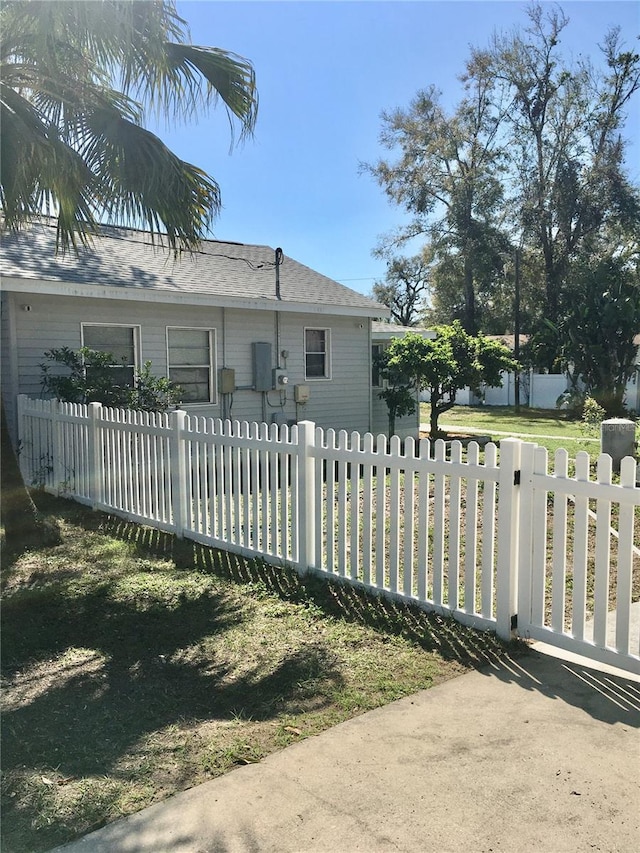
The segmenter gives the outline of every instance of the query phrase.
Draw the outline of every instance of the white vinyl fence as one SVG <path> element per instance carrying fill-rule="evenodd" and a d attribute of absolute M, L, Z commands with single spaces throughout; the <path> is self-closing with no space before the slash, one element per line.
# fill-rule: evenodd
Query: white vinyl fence
<path fill-rule="evenodd" d="M 574 476 L 569 475 L 567 452 L 559 450 L 550 473 L 546 449 L 510 438 L 481 449 L 474 442 L 463 452 L 462 444 L 394 439 L 320 429 L 308 421 L 292 427 L 197 418 L 180 411 L 158 414 L 28 399 L 19 397 L 19 458 L 25 481 L 105 511 L 216 547 L 296 567 L 302 573 L 311 570 L 451 616 L 466 624 L 510 637 L 515 627 L 520 636 L 541 639 L 620 667 L 640 672 L 640 649 L 632 618 L 640 603 L 640 489 L 636 487 L 636 462 L 630 458 L 623 460 L 618 484 L 613 482 L 610 456 L 599 458 L 596 480 L 590 479 L 588 454 L 577 453 Z"/>

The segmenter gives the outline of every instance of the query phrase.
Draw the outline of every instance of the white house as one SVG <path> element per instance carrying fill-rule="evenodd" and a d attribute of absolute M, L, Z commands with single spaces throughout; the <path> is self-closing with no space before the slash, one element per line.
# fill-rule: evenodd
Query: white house
<path fill-rule="evenodd" d="M 283 423 L 310 418 L 320 426 L 363 432 L 385 430 L 374 415 L 378 393 L 372 387 L 372 322 L 388 315 L 387 308 L 290 258 L 278 248 L 206 240 L 197 252 L 176 256 L 154 244 L 146 232 L 105 227 L 89 248 L 60 256 L 55 251 L 55 226 L 46 220 L 23 232 L 3 235 L 0 257 L 2 280 L 2 391 L 10 424 L 14 424 L 16 395 L 41 396 L 42 365 L 47 350 L 67 346 L 75 351 L 83 346 L 115 353 L 131 372 L 149 360 L 154 374 L 174 379 L 185 391 L 183 406 L 191 415 Z M 417 433 L 418 416 L 401 423 L 403 434 Z"/>

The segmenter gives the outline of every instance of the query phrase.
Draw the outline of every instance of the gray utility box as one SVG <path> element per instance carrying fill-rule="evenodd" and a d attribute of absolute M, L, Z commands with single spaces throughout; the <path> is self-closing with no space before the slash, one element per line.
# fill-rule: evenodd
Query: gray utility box
<path fill-rule="evenodd" d="M 252 342 L 252 351 L 253 383 L 254 391 L 263 392 L 272 390 L 272 345 L 268 342 Z"/>
<path fill-rule="evenodd" d="M 601 422 L 601 452 L 612 456 L 614 471 L 619 471 L 621 460 L 627 456 L 634 457 L 635 447 L 635 423 L 629 419 L 613 418 Z"/>

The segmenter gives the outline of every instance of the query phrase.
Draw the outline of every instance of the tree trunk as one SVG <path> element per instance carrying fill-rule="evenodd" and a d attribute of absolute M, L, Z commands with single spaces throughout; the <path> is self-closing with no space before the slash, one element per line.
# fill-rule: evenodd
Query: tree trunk
<path fill-rule="evenodd" d="M 434 393 L 433 389 L 431 389 L 430 402 L 430 439 L 435 440 L 438 436 L 438 418 L 440 413 L 438 407 L 438 402 L 439 398 Z"/>
<path fill-rule="evenodd" d="M 0 403 L 1 424 L 0 429 L 0 463 L 1 467 L 0 476 L 1 495 L 0 508 L 0 521 L 4 530 L 4 544 L 9 551 L 17 551 L 53 544 L 59 541 L 59 533 L 43 522 L 23 480 L 9 433 L 5 414 L 4 405 Z"/>
<path fill-rule="evenodd" d="M 464 330 L 470 335 L 475 336 L 477 332 L 475 304 L 475 295 L 474 274 L 473 261 L 467 251 L 465 251 L 464 268 L 464 288 L 465 302 L 463 324 Z"/>
<path fill-rule="evenodd" d="M 388 412 L 388 436 L 389 442 L 395 434 L 396 428 L 396 418 L 395 409 L 390 408 Z"/>

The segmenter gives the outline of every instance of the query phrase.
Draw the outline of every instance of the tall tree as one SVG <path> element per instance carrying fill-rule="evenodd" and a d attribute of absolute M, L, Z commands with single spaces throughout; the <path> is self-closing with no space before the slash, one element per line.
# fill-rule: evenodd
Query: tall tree
<path fill-rule="evenodd" d="M 429 291 L 429 263 L 424 254 L 409 258 L 403 257 L 392 257 L 388 264 L 385 281 L 376 281 L 373 287 L 372 296 L 379 302 L 390 308 L 392 321 L 403 326 L 415 326 L 421 320 L 426 304 L 426 298 Z"/>
<path fill-rule="evenodd" d="M 193 248 L 205 234 L 220 206 L 220 190 L 214 179 L 197 167 L 180 159 L 142 125 L 149 109 L 177 123 L 206 110 L 220 99 L 226 108 L 232 129 L 237 120 L 243 136 L 253 131 L 258 102 L 252 63 L 223 49 L 191 45 L 186 22 L 178 16 L 173 0 L 98 0 L 94 2 L 42 1 L 16 2 L 5 2 L 0 13 L 0 117 L 2 156 L 0 167 L 1 196 L 5 226 L 17 228 L 46 211 L 57 216 L 59 247 L 87 241 L 102 218 L 144 227 L 156 236 L 164 234 L 171 249 Z"/>
<path fill-rule="evenodd" d="M 477 259 L 482 246 L 491 242 L 494 216 L 499 205 L 502 190 L 497 174 L 501 153 L 497 144 L 499 118 L 493 110 L 490 92 L 493 84 L 489 74 L 483 74 L 479 61 L 472 76 L 465 78 L 465 96 L 454 113 L 448 117 L 440 103 L 440 94 L 433 86 L 418 93 L 411 103 L 409 109 L 383 113 L 382 145 L 398 156 L 394 161 L 383 160 L 363 167 L 377 180 L 391 200 L 413 216 L 411 223 L 386 239 L 389 245 L 398 245 L 418 235 L 424 235 L 435 257 L 451 253 L 458 258 L 459 280 L 463 295 L 462 324 L 469 334 L 477 331 L 476 294 Z"/>
<path fill-rule="evenodd" d="M 560 52 L 562 33 L 569 22 L 560 9 L 534 4 L 528 10 L 529 23 L 523 32 L 495 36 L 489 51 L 474 51 L 469 68 L 471 74 L 477 66 L 485 76 L 488 68 L 495 82 L 496 110 L 509 101 L 512 107 L 504 114 L 503 127 L 510 157 L 511 217 L 524 242 L 540 253 L 544 269 L 544 314 L 554 322 L 562 310 L 562 302 L 572 261 L 587 250 L 588 238 L 613 221 L 637 222 L 640 211 L 637 195 L 624 172 L 624 144 L 621 134 L 630 100 L 640 85 L 640 55 L 623 48 L 618 27 L 605 35 L 602 47 L 605 71 L 597 71 L 588 60 L 579 60 L 573 65 L 567 63 Z"/>
<path fill-rule="evenodd" d="M 397 245 L 412 237 L 423 236 L 432 256 L 430 322 L 448 323 L 459 318 L 466 330 L 502 333 L 512 330 L 515 276 L 507 272 L 516 245 L 523 261 L 520 296 L 523 331 L 535 332 L 545 318 L 554 323 L 566 316 L 573 298 L 571 283 L 574 264 L 596 265 L 602 254 L 598 243 L 603 230 L 619 227 L 640 238 L 640 196 L 627 175 L 623 129 L 630 106 L 640 87 L 640 55 L 624 47 L 618 28 L 605 34 L 601 46 L 603 63 L 595 66 L 588 58 L 568 63 L 560 51 L 563 32 L 569 22 L 558 6 L 532 4 L 527 11 L 527 25 L 512 32 L 496 34 L 487 49 L 472 49 L 461 80 L 465 84 L 459 106 L 446 116 L 433 86 L 419 93 L 408 109 L 383 114 L 382 145 L 398 156 L 367 167 L 391 199 L 414 218 L 386 240 L 388 245 Z M 547 368 L 558 361 L 559 351 L 548 347 L 538 350 Z"/>
<path fill-rule="evenodd" d="M 237 121 L 243 136 L 253 131 L 258 102 L 254 71 L 250 61 L 221 49 L 191 45 L 185 20 L 179 17 L 171 0 L 98 0 L 93 2 L 10 1 L 0 8 L 0 195 L 3 227 L 19 228 L 44 212 L 57 216 L 57 244 L 62 250 L 89 241 L 102 219 L 144 227 L 174 250 L 193 249 L 204 236 L 220 206 L 219 185 L 203 171 L 179 158 L 142 124 L 150 109 L 174 121 L 183 121 L 210 108 L 220 99 L 228 112 L 232 132 Z M 3 515 L 7 545 L 12 548 L 22 541 L 42 542 L 44 537 L 34 506 L 21 480 L 2 413 Z"/>
<path fill-rule="evenodd" d="M 556 324 L 550 324 L 561 365 L 568 375 L 580 399 L 590 396 L 602 407 L 609 417 L 625 415 L 624 398 L 627 382 L 640 374 L 637 361 L 638 349 L 635 339 L 640 330 L 640 254 L 637 249 L 629 258 L 618 251 L 574 267 L 571 278 L 572 299 L 564 314 Z"/>

